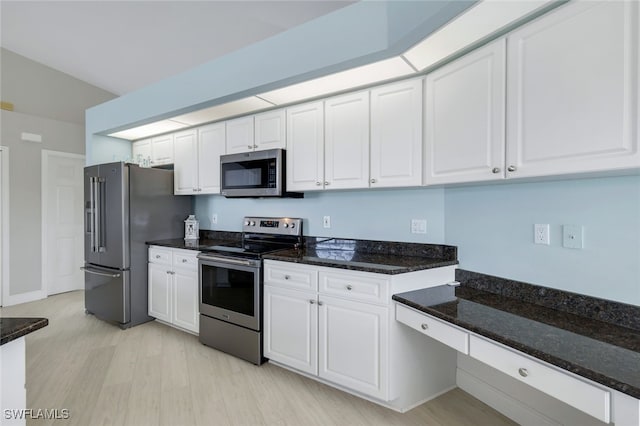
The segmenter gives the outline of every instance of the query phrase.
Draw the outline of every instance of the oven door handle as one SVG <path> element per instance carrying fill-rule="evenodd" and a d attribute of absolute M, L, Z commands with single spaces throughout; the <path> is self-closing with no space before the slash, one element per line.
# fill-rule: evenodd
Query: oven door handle
<path fill-rule="evenodd" d="M 207 255 L 202 255 L 197 257 L 203 261 L 213 261 L 231 264 L 247 266 L 255 266 L 255 262 L 251 261 L 252 260 L 237 259 L 226 257 L 222 257 Z"/>

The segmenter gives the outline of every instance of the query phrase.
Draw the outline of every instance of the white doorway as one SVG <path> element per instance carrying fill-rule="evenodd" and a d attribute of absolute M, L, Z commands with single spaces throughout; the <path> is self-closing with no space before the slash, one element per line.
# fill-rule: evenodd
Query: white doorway
<path fill-rule="evenodd" d="M 84 219 L 83 215 L 84 185 L 83 172 L 85 161 L 82 155 L 46 150 L 42 150 L 42 276 L 43 290 L 49 295 L 75 290 L 84 289 L 84 275 L 80 269 L 84 260 L 84 238 L 83 229 Z"/>
<path fill-rule="evenodd" d="M 8 300 L 9 294 L 9 149 L 0 145 L 0 306 L 4 306 Z"/>

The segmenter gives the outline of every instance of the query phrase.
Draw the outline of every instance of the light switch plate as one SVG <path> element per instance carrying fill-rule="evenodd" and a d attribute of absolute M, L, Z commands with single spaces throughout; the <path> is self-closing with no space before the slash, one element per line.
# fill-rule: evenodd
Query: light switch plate
<path fill-rule="evenodd" d="M 584 230 L 583 226 L 579 225 L 563 225 L 563 247 L 567 248 L 580 249 L 584 249 Z"/>
<path fill-rule="evenodd" d="M 423 219 L 412 219 L 411 222 L 411 233 L 418 234 L 426 234 L 427 232 L 427 221 Z"/>

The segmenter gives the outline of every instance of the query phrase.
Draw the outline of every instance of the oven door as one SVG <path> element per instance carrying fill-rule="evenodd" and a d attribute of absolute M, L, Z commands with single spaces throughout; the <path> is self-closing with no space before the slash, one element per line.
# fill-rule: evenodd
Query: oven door
<path fill-rule="evenodd" d="M 261 284 L 261 260 L 255 260 L 232 258 L 210 255 L 199 255 L 200 271 L 199 275 L 200 291 L 200 313 L 207 316 L 254 330 L 259 331 L 261 327 L 261 299 L 262 295 Z"/>

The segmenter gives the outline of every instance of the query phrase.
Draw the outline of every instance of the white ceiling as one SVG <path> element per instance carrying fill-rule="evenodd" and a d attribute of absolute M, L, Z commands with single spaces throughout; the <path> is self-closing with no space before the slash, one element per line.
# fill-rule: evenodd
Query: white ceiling
<path fill-rule="evenodd" d="M 118 95 L 124 94 L 194 67 L 350 4 L 352 0 L 241 1 L 53 1 L 0 0 L 0 46 Z"/>

